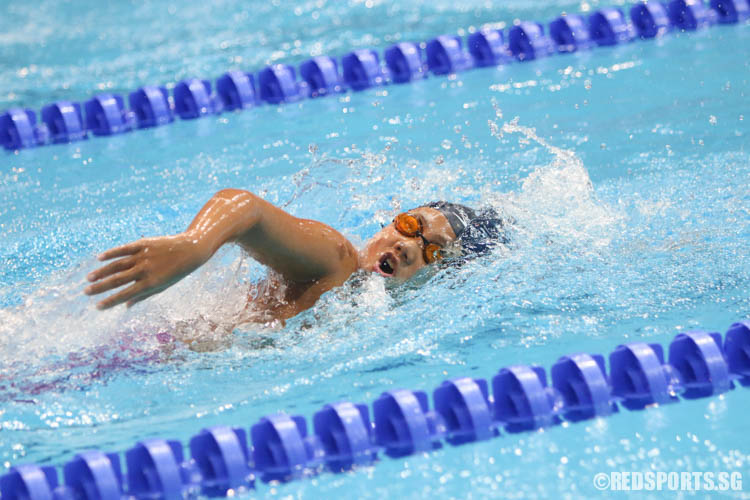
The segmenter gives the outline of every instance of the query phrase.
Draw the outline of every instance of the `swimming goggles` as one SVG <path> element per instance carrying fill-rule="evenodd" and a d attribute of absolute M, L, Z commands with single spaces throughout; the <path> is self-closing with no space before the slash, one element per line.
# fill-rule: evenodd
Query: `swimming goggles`
<path fill-rule="evenodd" d="M 438 245 L 434 243 L 430 243 L 422 234 L 423 228 L 420 220 L 414 216 L 407 213 L 401 213 L 394 218 L 393 222 L 397 231 L 403 235 L 409 237 L 420 237 L 423 243 L 423 257 L 428 264 L 432 263 L 443 258 L 442 252 L 442 248 Z"/>

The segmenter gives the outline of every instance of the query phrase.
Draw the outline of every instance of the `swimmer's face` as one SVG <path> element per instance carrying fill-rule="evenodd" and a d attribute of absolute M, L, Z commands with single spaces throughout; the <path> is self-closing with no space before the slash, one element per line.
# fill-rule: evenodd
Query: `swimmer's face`
<path fill-rule="evenodd" d="M 428 265 L 424 257 L 423 249 L 424 243 L 420 237 L 409 237 L 401 234 L 391 222 L 370 239 L 360 255 L 360 263 L 362 268 L 379 274 L 386 277 L 405 280 L 411 277 L 420 269 Z M 429 243 L 434 243 L 442 247 L 446 247 L 457 238 L 446 217 L 437 210 L 429 207 L 421 207 L 406 212 L 420 220 L 423 229 L 422 234 Z"/>

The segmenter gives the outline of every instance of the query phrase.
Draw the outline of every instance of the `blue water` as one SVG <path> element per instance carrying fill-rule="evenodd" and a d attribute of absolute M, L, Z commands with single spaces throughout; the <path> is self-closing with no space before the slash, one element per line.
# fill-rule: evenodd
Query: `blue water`
<path fill-rule="evenodd" d="M 102 139 L 0 155 L 0 472 L 19 462 L 61 465 L 78 451 L 90 448 L 122 452 L 144 437 L 157 436 L 187 440 L 203 427 L 220 423 L 248 427 L 264 415 L 281 410 L 310 416 L 325 403 L 342 399 L 370 403 L 384 390 L 402 387 L 430 391 L 446 378 L 467 375 L 489 378 L 502 366 L 520 363 L 552 364 L 560 355 L 578 351 L 608 353 L 619 343 L 637 340 L 667 344 L 676 333 L 695 328 L 724 332 L 734 320 L 750 317 L 750 170 L 748 96 L 750 31 L 746 23 L 578 54 L 277 107 L 266 107 Z M 188 6 L 167 2 L 41 1 L 6 4 L 0 23 L 0 109 L 16 106 L 36 108 L 56 99 L 84 100 L 99 89 L 124 93 L 146 83 L 169 83 L 188 76 L 214 77 L 231 68 L 253 70 L 273 61 L 296 63 L 314 54 L 341 55 L 354 46 L 382 49 L 397 40 L 424 40 L 439 33 L 463 33 L 488 21 L 510 23 L 516 18 L 547 20 L 561 13 L 596 9 L 599 2 L 415 2 L 243 2 L 228 0 Z M 327 222 L 360 245 L 399 210 L 440 198 L 494 208 L 515 219 L 511 246 L 459 268 L 431 269 L 405 285 L 393 287 L 374 276 L 330 292 L 313 308 L 281 326 L 249 323 L 231 331 L 231 319 L 243 305 L 249 284 L 265 271 L 234 248 L 224 248 L 204 268 L 164 293 L 129 310 L 97 311 L 81 291 L 99 251 L 140 237 L 180 232 L 214 191 L 228 186 L 248 189 L 298 215 Z M 397 460 L 385 458 L 372 467 L 274 486 L 260 484 L 249 496 L 340 497 L 594 497 L 593 475 L 611 471 L 741 471 L 750 484 L 750 440 L 747 436 L 748 392 L 741 388 L 717 398 L 701 399 L 523 434 Z M 155 339 L 158 331 L 200 339 L 190 350 L 183 342 L 165 347 Z"/>

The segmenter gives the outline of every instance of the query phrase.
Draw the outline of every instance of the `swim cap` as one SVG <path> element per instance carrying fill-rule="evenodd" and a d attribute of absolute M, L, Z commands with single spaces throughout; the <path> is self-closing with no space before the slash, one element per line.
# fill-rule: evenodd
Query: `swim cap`
<path fill-rule="evenodd" d="M 462 256 L 459 260 L 463 261 L 486 253 L 499 244 L 507 245 L 509 241 L 507 230 L 507 225 L 513 222 L 512 219 L 503 218 L 492 208 L 485 209 L 479 214 L 474 210 L 464 205 L 442 201 L 437 201 L 424 205 L 425 207 L 434 208 L 446 217 L 456 235 L 456 240 L 462 251 Z"/>
<path fill-rule="evenodd" d="M 471 220 L 477 217 L 474 210 L 464 205 L 442 201 L 437 201 L 429 203 L 423 206 L 438 210 L 448 221 L 455 234 L 457 239 L 459 238 Z"/>
<path fill-rule="evenodd" d="M 503 218 L 494 210 L 490 208 L 484 211 L 476 217 L 471 220 L 464 229 L 461 236 L 458 240 L 463 252 L 463 256 L 478 256 L 486 253 L 499 244 L 508 245 L 510 241 L 507 228 L 508 224 L 512 224 L 513 220 L 508 218 Z"/>

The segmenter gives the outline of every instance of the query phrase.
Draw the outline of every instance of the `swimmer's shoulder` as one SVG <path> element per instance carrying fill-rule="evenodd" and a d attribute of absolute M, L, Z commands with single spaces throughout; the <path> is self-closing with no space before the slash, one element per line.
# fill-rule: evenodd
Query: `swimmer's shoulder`
<path fill-rule="evenodd" d="M 309 220 L 311 222 L 317 224 L 326 240 L 331 243 L 335 256 L 333 260 L 337 265 L 331 270 L 333 275 L 345 275 L 341 281 L 342 283 L 354 272 L 358 269 L 359 258 L 357 249 L 344 235 L 332 227 L 322 222 Z"/>
<path fill-rule="evenodd" d="M 288 255 L 295 254 L 300 257 L 291 259 L 298 264 L 294 273 L 283 273 L 290 281 L 302 284 L 312 285 L 316 283 L 323 288 L 331 288 L 343 284 L 359 267 L 359 259 L 358 250 L 342 233 L 325 223 L 311 219 L 296 218 L 295 245 L 283 253 Z M 299 266 L 307 267 L 302 270 Z"/>

